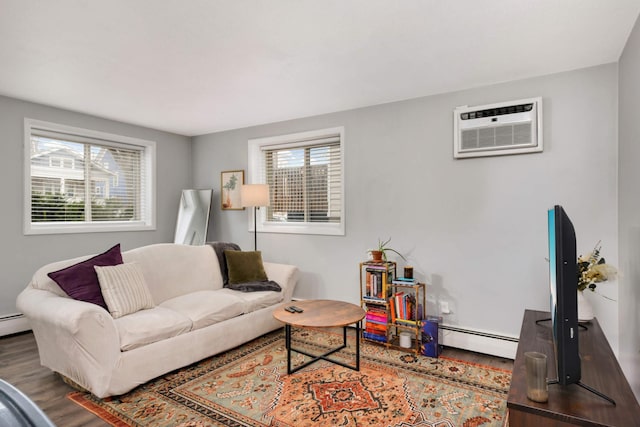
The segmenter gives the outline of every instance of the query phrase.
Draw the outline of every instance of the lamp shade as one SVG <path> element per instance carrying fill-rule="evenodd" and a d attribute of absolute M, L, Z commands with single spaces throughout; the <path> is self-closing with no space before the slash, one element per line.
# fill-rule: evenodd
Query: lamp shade
<path fill-rule="evenodd" d="M 269 188 L 268 184 L 246 184 L 241 186 L 240 192 L 241 198 L 241 205 L 244 207 L 261 207 L 270 205 Z"/>

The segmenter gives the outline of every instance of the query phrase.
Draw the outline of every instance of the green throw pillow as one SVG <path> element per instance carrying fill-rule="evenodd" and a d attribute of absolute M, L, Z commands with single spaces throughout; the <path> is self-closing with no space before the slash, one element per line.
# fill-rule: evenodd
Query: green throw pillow
<path fill-rule="evenodd" d="M 229 284 L 235 284 L 258 281 L 264 281 L 268 280 L 264 267 L 260 251 L 244 251 L 224 250 L 228 270 Z"/>

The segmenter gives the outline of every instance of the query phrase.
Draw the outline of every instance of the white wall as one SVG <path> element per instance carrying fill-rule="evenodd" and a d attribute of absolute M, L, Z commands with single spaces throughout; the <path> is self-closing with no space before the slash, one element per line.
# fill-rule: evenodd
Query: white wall
<path fill-rule="evenodd" d="M 295 295 L 301 298 L 332 298 L 358 303 L 358 263 L 367 257 L 366 250 L 376 244 L 377 238 L 392 238 L 392 247 L 407 255 L 417 277 L 427 281 L 430 298 L 448 302 L 453 313 L 445 317 L 446 323 L 462 327 L 518 336 L 524 308 L 548 310 L 548 283 L 546 210 L 555 204 L 563 204 L 576 227 L 579 252 L 588 252 L 598 240 L 602 240 L 604 257 L 613 264 L 618 263 L 617 210 L 617 64 L 608 65 L 492 86 L 202 136 L 193 138 L 194 185 L 201 187 L 220 180 L 220 171 L 247 168 L 247 139 L 339 126 L 345 126 L 346 152 L 346 236 L 340 237 L 260 233 L 257 242 L 267 260 L 297 264 L 304 274 Z M 452 159 L 452 111 L 454 107 L 534 97 L 543 96 L 545 151 L 538 154 L 459 160 Z M 238 242 L 245 250 L 253 247 L 253 235 L 248 232 L 247 211 L 220 211 L 220 200 L 215 199 L 209 239 Z M 617 303 L 590 294 L 597 316 L 615 351 L 618 344 Z M 617 300 L 617 282 L 610 282 L 597 288 Z M 433 314 L 436 304 L 430 303 L 427 310 Z"/>
<path fill-rule="evenodd" d="M 624 371 L 631 384 L 637 397 L 640 398 L 640 313 L 638 309 L 640 305 L 640 196 L 638 189 L 640 177 L 640 121 L 640 19 L 636 23 L 624 50 L 619 63 L 619 185 L 619 236 L 620 266 L 621 271 L 619 299 L 620 303 L 619 328 L 621 337 L 619 358 Z"/>
<path fill-rule="evenodd" d="M 0 246 L 0 269 L 2 276 L 0 283 L 0 316 L 17 312 L 15 301 L 18 294 L 27 284 L 35 270 L 46 263 L 78 256 L 101 252 L 117 243 L 121 243 L 124 250 L 152 243 L 173 241 L 179 200 L 182 189 L 191 187 L 191 149 L 190 138 L 99 118 L 0 96 L 0 158 L 2 162 L 0 169 L 0 181 L 3 185 L 3 198 L 0 231 L 2 242 Z M 23 129 L 25 117 L 127 136 L 157 141 L 157 229 L 153 231 L 106 233 L 93 233 L 23 236 Z"/>

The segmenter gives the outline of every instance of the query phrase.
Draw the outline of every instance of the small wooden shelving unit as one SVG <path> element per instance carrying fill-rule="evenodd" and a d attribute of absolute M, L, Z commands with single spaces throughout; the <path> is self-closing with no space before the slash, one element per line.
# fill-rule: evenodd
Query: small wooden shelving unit
<path fill-rule="evenodd" d="M 403 350 L 419 353 L 420 349 L 421 319 L 424 315 L 425 301 L 425 285 L 421 283 L 409 283 L 403 284 L 393 283 L 396 278 L 396 263 L 391 261 L 380 262 L 366 261 L 360 263 L 360 292 L 361 306 L 366 312 L 363 328 L 362 336 L 364 340 Z M 411 348 L 399 347 L 399 337 L 401 332 L 409 332 L 411 336 Z M 400 314 L 395 307 L 403 307 Z"/>
<path fill-rule="evenodd" d="M 412 344 L 410 348 L 418 354 L 421 349 L 421 329 L 422 325 L 421 321 L 424 316 L 425 300 L 425 283 L 395 284 L 391 283 L 392 295 L 394 299 L 396 294 L 401 294 L 401 300 L 406 296 L 408 301 L 412 301 L 411 305 L 401 301 L 396 303 L 394 309 L 390 310 L 391 314 L 387 328 L 388 345 L 405 349 L 399 346 L 399 336 L 401 332 L 407 332 L 411 334 Z M 403 305 L 406 307 L 404 316 L 399 315 L 396 308 Z M 388 304 L 392 306 L 392 300 Z"/>

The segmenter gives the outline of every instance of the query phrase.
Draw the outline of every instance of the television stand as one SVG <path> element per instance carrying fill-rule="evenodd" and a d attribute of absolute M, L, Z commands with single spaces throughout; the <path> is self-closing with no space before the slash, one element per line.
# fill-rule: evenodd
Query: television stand
<path fill-rule="evenodd" d="M 507 403 L 510 425 L 521 427 L 536 427 L 581 425 L 586 426 L 627 426 L 631 420 L 640 420 L 640 407 L 597 320 L 592 320 L 588 331 L 581 331 L 579 335 L 579 349 L 582 361 L 581 366 L 581 383 L 578 387 L 568 386 L 554 386 L 549 388 L 548 402 L 540 403 L 529 400 L 526 395 L 526 368 L 524 352 L 535 351 L 546 354 L 548 358 L 548 378 L 556 378 L 556 363 L 554 354 L 551 328 L 536 327 L 536 321 L 550 317 L 550 312 L 525 310 Z M 598 393 L 583 384 L 588 384 L 597 388 Z M 609 397 L 615 402 L 615 406 L 602 395 Z"/>

